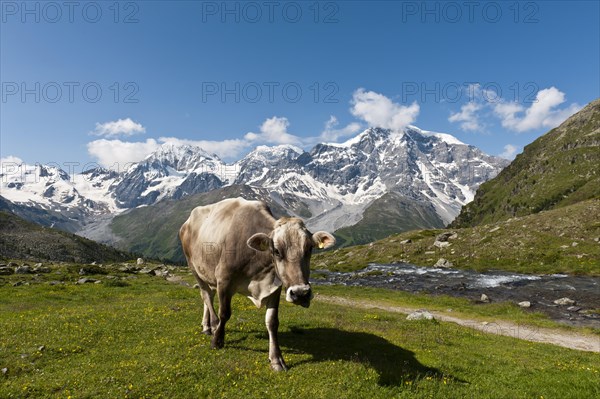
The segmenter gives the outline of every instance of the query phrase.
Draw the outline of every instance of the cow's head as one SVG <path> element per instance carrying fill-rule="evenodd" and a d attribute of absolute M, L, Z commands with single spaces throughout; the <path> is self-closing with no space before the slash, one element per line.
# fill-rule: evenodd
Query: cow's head
<path fill-rule="evenodd" d="M 309 281 L 311 252 L 314 246 L 322 249 L 332 247 L 335 243 L 335 238 L 329 233 L 322 231 L 311 234 L 301 220 L 297 218 L 282 218 L 277 221 L 271 234 L 258 233 L 249 238 L 247 242 L 248 246 L 259 251 L 269 251 L 272 255 L 277 274 L 287 288 L 286 293 L 286 300 L 295 304 L 308 307 L 312 298 L 312 293 Z"/>

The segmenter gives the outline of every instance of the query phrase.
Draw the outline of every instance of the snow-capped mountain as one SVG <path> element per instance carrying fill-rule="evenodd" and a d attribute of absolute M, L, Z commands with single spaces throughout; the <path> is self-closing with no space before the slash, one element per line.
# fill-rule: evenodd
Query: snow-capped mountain
<path fill-rule="evenodd" d="M 151 154 L 142 161 L 130 167 L 115 183 L 110 189 L 119 208 L 131 208 L 143 205 L 150 205 L 164 198 L 180 198 L 184 196 L 212 190 L 220 187 L 228 183 L 227 166 L 216 154 L 209 154 L 200 148 L 188 145 L 165 144 L 155 152 Z"/>
<path fill-rule="evenodd" d="M 489 156 L 447 134 L 430 132 L 411 126 L 400 132 L 371 127 L 343 144 L 325 143 L 316 145 L 309 153 L 291 145 L 259 146 L 239 161 L 232 164 L 225 163 L 217 156 L 194 146 L 166 144 L 143 160 L 122 171 L 111 171 L 98 168 L 71 176 L 57 167 L 44 165 L 3 168 L 1 195 L 15 204 L 52 210 L 78 221 L 81 227 L 102 215 L 112 215 L 135 207 L 151 205 L 163 199 L 177 199 L 194 194 L 206 192 L 234 184 L 268 189 L 273 200 L 293 214 L 303 217 L 311 228 L 334 230 L 353 225 L 361 220 L 365 211 L 387 194 L 428 205 L 441 223 L 449 223 L 459 212 L 461 207 L 472 200 L 477 187 L 483 182 L 495 176 L 509 162 L 500 158 Z"/>

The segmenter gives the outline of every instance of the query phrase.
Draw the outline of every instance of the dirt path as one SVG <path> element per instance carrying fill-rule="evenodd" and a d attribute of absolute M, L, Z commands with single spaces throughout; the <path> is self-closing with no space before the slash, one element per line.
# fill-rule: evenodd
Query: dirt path
<path fill-rule="evenodd" d="M 564 331 L 553 329 L 520 325 L 504 321 L 483 322 L 475 320 L 455 317 L 447 315 L 437 311 L 429 311 L 437 320 L 447 322 L 455 323 L 459 325 L 488 333 L 516 338 L 533 342 L 546 343 L 552 344 L 572 349 L 600 353 L 600 336 L 586 335 L 574 332 Z M 342 297 L 323 295 L 316 295 L 315 300 L 328 303 L 364 309 L 378 309 L 398 313 L 409 314 L 420 309 L 397 306 L 390 306 L 372 301 L 348 299 Z"/>

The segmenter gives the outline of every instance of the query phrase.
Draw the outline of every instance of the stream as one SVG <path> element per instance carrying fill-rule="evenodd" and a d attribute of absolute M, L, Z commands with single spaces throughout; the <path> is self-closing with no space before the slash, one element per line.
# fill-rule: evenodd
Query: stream
<path fill-rule="evenodd" d="M 517 303 L 528 300 L 532 305 L 526 310 L 542 312 L 559 322 L 574 326 L 600 327 L 600 277 L 580 276 L 573 276 L 561 274 L 543 275 L 531 275 L 500 271 L 491 271 L 480 273 L 475 271 L 446 268 L 419 267 L 406 263 L 396 264 L 369 264 L 366 268 L 353 272 L 332 272 L 324 270 L 316 270 L 312 283 L 316 285 L 330 285 L 335 284 L 351 286 L 364 286 L 393 289 L 410 292 L 466 298 L 485 305 L 481 300 L 482 293 L 487 295 L 492 303 L 506 301 Z M 574 300 L 574 305 L 557 305 L 553 301 L 565 297 Z"/>

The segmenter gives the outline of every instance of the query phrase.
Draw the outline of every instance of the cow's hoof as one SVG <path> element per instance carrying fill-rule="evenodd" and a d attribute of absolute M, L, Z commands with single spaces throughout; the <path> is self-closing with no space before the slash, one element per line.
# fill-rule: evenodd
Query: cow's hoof
<path fill-rule="evenodd" d="M 272 370 L 276 372 L 287 371 L 287 368 L 279 364 L 272 364 L 271 366 Z"/>
<path fill-rule="evenodd" d="M 214 339 L 216 338 L 215 336 L 211 342 L 211 347 L 214 349 L 220 349 L 224 347 L 224 340 L 222 339 Z"/>
<path fill-rule="evenodd" d="M 277 362 L 272 362 L 271 365 L 272 370 L 278 372 L 283 371 L 287 371 L 288 369 L 284 362 L 282 358 L 281 358 L 276 361 Z"/>
<path fill-rule="evenodd" d="M 211 329 L 210 328 L 206 330 L 204 330 L 203 329 L 202 334 L 208 335 L 210 335 L 208 336 L 213 335 L 213 333 Z"/>

